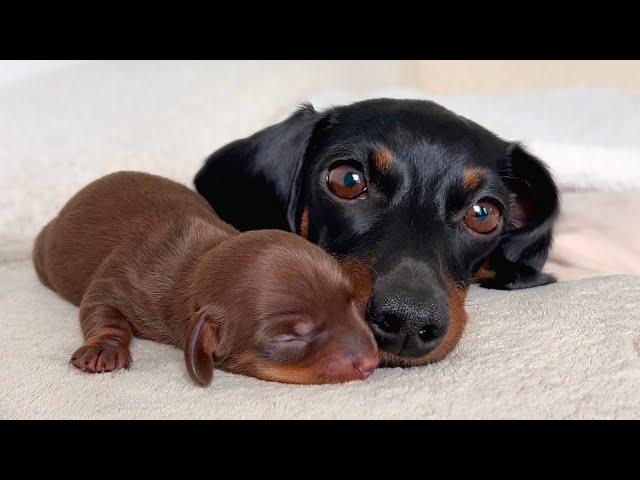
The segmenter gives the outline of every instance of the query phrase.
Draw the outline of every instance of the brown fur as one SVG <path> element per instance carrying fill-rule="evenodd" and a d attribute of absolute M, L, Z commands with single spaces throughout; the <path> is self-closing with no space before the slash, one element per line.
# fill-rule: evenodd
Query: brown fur
<path fill-rule="evenodd" d="M 371 270 L 370 264 L 374 263 L 374 259 L 362 260 L 357 260 L 350 257 L 340 257 L 339 262 L 343 270 L 351 280 L 354 288 L 354 296 L 359 309 L 364 316 L 366 310 L 367 304 L 373 288 L 373 279 L 370 272 Z"/>
<path fill-rule="evenodd" d="M 309 234 L 309 212 L 307 207 L 305 207 L 302 213 L 300 225 L 300 229 L 299 233 L 303 238 L 307 239 Z"/>
<path fill-rule="evenodd" d="M 387 171 L 390 167 L 393 156 L 391 152 L 388 148 L 384 147 L 378 147 L 372 152 L 372 156 L 375 168 L 379 173 L 383 173 Z"/>
<path fill-rule="evenodd" d="M 496 272 L 492 270 L 489 264 L 488 259 L 480 268 L 472 280 L 476 283 L 480 283 L 482 282 L 495 280 Z"/>
<path fill-rule="evenodd" d="M 296 383 L 332 383 L 365 378 L 377 365 L 377 350 L 373 336 L 356 307 L 355 289 L 336 261 L 320 248 L 293 234 L 272 229 L 240 233 L 219 218 L 204 199 L 183 185 L 157 176 L 134 172 L 120 172 L 105 176 L 83 188 L 39 234 L 33 248 L 34 265 L 41 282 L 80 308 L 80 322 L 86 343 L 71 356 L 74 367 L 93 372 L 111 371 L 131 364 L 129 344 L 133 335 L 182 347 L 190 376 L 200 385 L 209 384 L 215 367 L 268 380 Z"/>
<path fill-rule="evenodd" d="M 481 173 L 477 170 L 472 168 L 469 168 L 464 171 L 462 180 L 462 184 L 464 189 L 470 192 L 476 191 L 482 183 L 482 177 Z"/>

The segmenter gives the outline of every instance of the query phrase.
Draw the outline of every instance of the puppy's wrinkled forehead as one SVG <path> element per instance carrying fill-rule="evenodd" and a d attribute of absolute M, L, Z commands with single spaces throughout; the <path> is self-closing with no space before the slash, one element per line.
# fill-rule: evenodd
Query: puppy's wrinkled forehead
<path fill-rule="evenodd" d="M 256 270 L 262 272 L 257 300 L 262 310 L 269 312 L 279 311 L 283 305 L 288 305 L 288 309 L 299 310 L 316 311 L 324 305 L 329 305 L 338 301 L 347 301 L 352 291 L 350 282 L 335 260 L 325 253 L 321 248 L 291 234 L 281 234 L 280 243 L 271 245 L 261 251 L 256 263 Z"/>

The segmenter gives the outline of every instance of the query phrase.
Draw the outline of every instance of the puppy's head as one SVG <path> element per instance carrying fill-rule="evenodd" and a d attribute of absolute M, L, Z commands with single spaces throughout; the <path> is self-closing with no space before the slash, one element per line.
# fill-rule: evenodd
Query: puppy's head
<path fill-rule="evenodd" d="M 337 262 L 320 248 L 291 233 L 265 230 L 257 232 L 248 232 L 228 241 L 215 252 L 214 265 L 203 279 L 205 285 L 214 286 L 212 294 L 204 289 L 199 296 L 207 305 L 202 311 L 209 325 L 218 324 L 216 346 L 209 355 L 209 361 L 234 372 L 272 381 L 307 384 L 337 383 L 368 378 L 378 364 L 378 353 L 375 340 L 356 304 L 352 282 L 344 273 Z M 204 341 L 193 340 L 192 358 L 197 358 L 200 345 L 207 346 L 207 337 L 214 330 L 199 329 L 197 321 L 191 338 L 203 337 Z"/>
<path fill-rule="evenodd" d="M 509 289 L 532 287 L 555 281 L 553 277 L 541 272 L 550 245 L 558 204 L 557 188 L 543 163 L 516 143 L 505 141 L 480 126 L 429 101 L 376 99 L 319 112 L 307 105 L 283 122 L 213 153 L 195 179 L 196 186 L 224 219 L 243 229 L 273 227 L 294 231 L 336 255 L 353 279 L 358 299 L 388 364 L 418 365 L 443 358 L 457 343 L 467 322 L 463 304 L 469 283 L 481 273 L 483 287 Z M 247 195 L 243 204 L 236 201 L 239 190 Z"/>

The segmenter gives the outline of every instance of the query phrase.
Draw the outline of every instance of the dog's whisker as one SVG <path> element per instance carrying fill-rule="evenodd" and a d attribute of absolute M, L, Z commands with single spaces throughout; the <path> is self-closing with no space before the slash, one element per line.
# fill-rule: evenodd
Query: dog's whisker
<path fill-rule="evenodd" d="M 465 306 L 473 307 L 474 308 L 478 309 L 480 308 L 478 304 L 475 300 L 465 300 L 463 304 Z"/>
<path fill-rule="evenodd" d="M 346 254 L 335 254 L 333 255 L 338 261 L 342 260 L 347 259 L 364 266 L 368 268 L 372 271 L 377 275 L 379 275 L 379 272 L 372 266 L 366 262 Z"/>
<path fill-rule="evenodd" d="M 466 328 L 464 333 L 471 333 L 475 335 L 480 338 L 486 342 L 488 342 L 488 340 L 487 338 L 476 331 Z"/>
<path fill-rule="evenodd" d="M 481 280 L 481 278 L 476 276 L 470 278 L 454 281 L 447 283 L 447 286 L 451 286 L 457 284 L 463 284 L 467 282 L 471 282 Z"/>
<path fill-rule="evenodd" d="M 490 314 L 490 312 L 484 308 L 479 306 L 476 304 L 468 304 L 470 305 L 465 305 L 466 308 L 473 309 L 473 311 L 481 314 L 489 316 Z"/>
<path fill-rule="evenodd" d="M 477 343 L 475 343 L 470 339 L 468 338 L 464 335 L 463 334 L 460 338 L 460 341 L 464 341 L 468 343 L 472 346 L 474 347 L 477 346 Z"/>

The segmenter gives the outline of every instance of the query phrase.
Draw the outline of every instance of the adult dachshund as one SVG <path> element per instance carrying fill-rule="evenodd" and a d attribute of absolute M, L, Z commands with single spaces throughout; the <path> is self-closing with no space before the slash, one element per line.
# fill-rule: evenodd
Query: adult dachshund
<path fill-rule="evenodd" d="M 479 125 L 432 102 L 419 100 L 373 99 L 320 112 L 306 104 L 281 123 L 269 127 L 245 139 L 233 142 L 213 153 L 195 177 L 196 190 L 205 197 L 223 219 L 241 230 L 276 228 L 298 233 L 337 257 L 358 285 L 359 301 L 382 352 L 381 359 L 384 365 L 412 366 L 440 360 L 455 347 L 462 334 L 467 318 L 463 305 L 470 282 L 479 281 L 486 288 L 519 289 L 554 283 L 554 277 L 540 271 L 547 257 L 559 203 L 557 187 L 545 165 L 516 142 L 506 141 Z"/>

